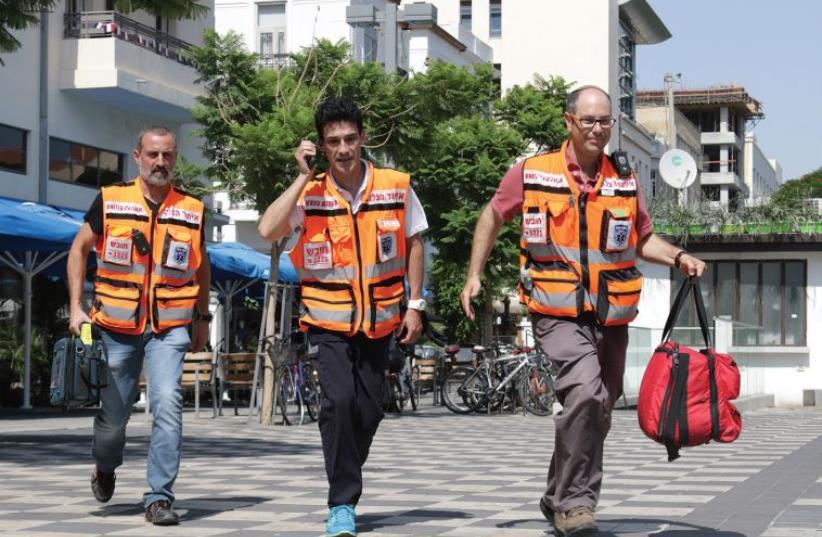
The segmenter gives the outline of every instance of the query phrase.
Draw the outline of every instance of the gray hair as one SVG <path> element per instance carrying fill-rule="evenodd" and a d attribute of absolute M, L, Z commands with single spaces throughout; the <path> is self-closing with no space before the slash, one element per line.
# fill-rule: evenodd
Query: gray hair
<path fill-rule="evenodd" d="M 142 142 L 145 135 L 150 134 L 161 136 L 171 136 L 174 142 L 175 147 L 176 149 L 177 143 L 176 136 L 171 130 L 164 126 L 150 126 L 142 129 L 139 133 L 137 139 L 136 149 L 139 151 L 142 147 Z"/>
<path fill-rule="evenodd" d="M 567 94 L 566 98 L 565 111 L 571 114 L 575 114 L 577 111 L 577 105 L 579 97 L 584 91 L 592 89 L 600 92 L 608 99 L 609 105 L 612 105 L 611 97 L 606 91 L 599 87 L 594 85 L 584 85 Z"/>

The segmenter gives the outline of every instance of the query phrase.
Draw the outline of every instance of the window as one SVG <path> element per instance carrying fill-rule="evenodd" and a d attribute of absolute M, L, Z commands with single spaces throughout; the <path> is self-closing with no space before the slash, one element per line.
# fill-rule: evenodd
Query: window
<path fill-rule="evenodd" d="M 25 174 L 27 169 L 27 131 L 6 125 L 0 124 L 0 170 L 8 171 Z"/>
<path fill-rule="evenodd" d="M 500 37 L 502 33 L 502 8 L 501 4 L 502 0 L 490 0 L 489 8 L 490 12 L 490 16 L 489 33 L 490 37 Z"/>
<path fill-rule="evenodd" d="M 806 262 L 802 260 L 770 261 L 710 261 L 705 277 L 699 282 L 709 321 L 716 315 L 729 315 L 734 322 L 733 333 L 733 346 L 804 346 L 806 342 Z M 692 302 L 681 315 L 675 337 L 680 343 L 699 346 L 701 342 L 695 310 Z M 683 279 L 682 273 L 678 270 L 673 270 L 671 302 Z"/>
<path fill-rule="evenodd" d="M 620 97 L 619 99 L 620 111 L 626 114 L 633 119 L 635 116 L 635 52 L 636 48 L 632 30 L 623 22 L 620 22 L 619 33 L 619 47 L 618 70 Z"/>
<path fill-rule="evenodd" d="M 470 30 L 472 26 L 471 22 L 472 18 L 472 0 L 460 0 L 460 26 Z"/>
<path fill-rule="evenodd" d="M 62 182 L 73 183 L 96 188 L 115 183 L 123 179 L 124 155 L 119 153 L 74 143 L 55 138 L 50 138 L 49 153 L 49 175 L 50 179 Z"/>
<path fill-rule="evenodd" d="M 258 5 L 258 11 L 257 26 L 259 47 L 258 51 L 262 60 L 269 60 L 287 54 L 286 45 L 286 3 L 277 3 L 275 4 L 262 4 Z"/>

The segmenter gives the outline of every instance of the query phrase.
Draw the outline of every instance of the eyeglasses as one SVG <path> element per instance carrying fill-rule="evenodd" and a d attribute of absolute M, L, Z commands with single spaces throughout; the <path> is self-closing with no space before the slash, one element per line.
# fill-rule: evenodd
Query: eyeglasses
<path fill-rule="evenodd" d="M 577 118 L 576 116 L 572 116 L 582 129 L 588 130 L 593 129 L 596 124 L 600 125 L 601 129 L 606 130 L 612 128 L 616 121 L 616 119 L 612 117 L 604 118 L 590 118 L 592 117 Z"/>

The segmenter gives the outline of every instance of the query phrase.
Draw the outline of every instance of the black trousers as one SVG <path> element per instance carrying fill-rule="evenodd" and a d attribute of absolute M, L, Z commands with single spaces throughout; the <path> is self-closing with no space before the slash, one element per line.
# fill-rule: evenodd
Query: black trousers
<path fill-rule="evenodd" d="M 375 340 L 366 338 L 362 333 L 349 338 L 339 333 L 311 327 L 308 333 L 310 348 L 309 354 L 318 372 L 322 391 L 322 399 L 319 421 L 325 465 L 329 485 L 328 506 L 346 505 L 356 505 L 362 493 L 362 468 L 367 458 L 373 438 L 384 415 L 383 410 L 386 371 L 390 336 Z"/>

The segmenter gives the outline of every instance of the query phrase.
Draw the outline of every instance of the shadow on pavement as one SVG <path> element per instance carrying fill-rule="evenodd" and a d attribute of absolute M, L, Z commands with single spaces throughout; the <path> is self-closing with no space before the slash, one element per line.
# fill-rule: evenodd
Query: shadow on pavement
<path fill-rule="evenodd" d="M 191 498 L 175 501 L 174 507 L 180 514 L 181 522 L 204 519 L 222 513 L 254 506 L 266 502 L 271 498 L 249 496 L 233 497 L 225 497 L 221 496 L 217 498 L 211 497 Z M 140 503 L 131 503 L 109 504 L 89 513 L 92 516 L 103 518 L 110 516 L 124 516 L 132 515 L 142 517 L 145 512 L 144 504 Z M 211 509 L 194 506 L 199 502 L 214 503 L 216 508 Z M 226 503 L 237 504 L 227 508 L 219 508 L 220 504 Z"/>
<path fill-rule="evenodd" d="M 400 520 L 395 523 L 391 523 L 391 519 L 397 517 L 413 517 L 417 519 L 430 521 L 435 520 L 445 520 L 464 519 L 471 518 L 470 514 L 461 511 L 430 509 L 413 509 L 408 511 L 377 513 L 370 513 L 357 516 L 357 526 L 358 532 L 363 533 L 389 527 L 401 527 L 407 524 L 407 520 Z"/>
<path fill-rule="evenodd" d="M 652 535 L 656 537 L 748 537 L 742 533 L 715 529 L 678 521 L 645 518 L 639 519 L 617 519 L 598 519 L 599 526 L 609 528 L 605 530 L 601 530 L 595 534 L 600 537 L 619 537 L 626 534 L 635 535 Z M 511 520 L 495 525 L 499 528 L 515 528 L 516 526 L 537 521 L 546 523 L 546 535 L 555 535 L 552 525 L 540 517 L 527 519 Z"/>
<path fill-rule="evenodd" d="M 80 460 L 88 460 L 91 466 L 91 432 L 72 434 L 51 434 L 44 432 L 35 434 L 27 433 L 0 435 L 0 461 L 26 465 L 42 466 L 45 461 L 50 465 L 75 464 Z M 320 453 L 321 447 L 313 441 L 307 444 L 293 443 L 285 443 L 274 440 L 247 437 L 229 438 L 209 435 L 202 437 L 185 436 L 183 442 L 183 458 L 188 460 L 200 457 L 225 458 L 242 456 L 253 457 L 285 452 L 292 454 Z M 149 435 L 144 435 L 127 436 L 127 443 L 124 455 L 126 459 L 145 457 L 148 449 Z"/>

